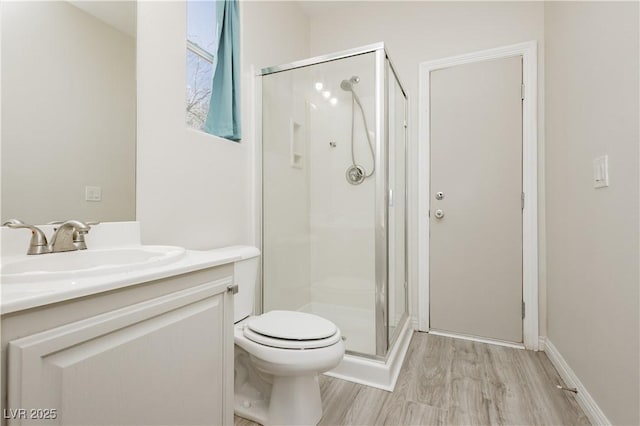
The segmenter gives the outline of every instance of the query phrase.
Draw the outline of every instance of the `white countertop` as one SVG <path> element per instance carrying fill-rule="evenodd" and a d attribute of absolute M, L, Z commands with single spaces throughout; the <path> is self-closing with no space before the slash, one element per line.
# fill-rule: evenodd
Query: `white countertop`
<path fill-rule="evenodd" d="M 194 250 L 186 250 L 183 255 L 170 263 L 154 265 L 138 269 L 134 267 L 121 269 L 116 272 L 90 275 L 79 274 L 73 278 L 38 280 L 23 282 L 0 282 L 0 314 L 5 314 L 139 284 L 235 262 L 247 257 L 259 255 L 258 248 L 245 246 L 230 246 L 206 251 Z M 104 249 L 125 248 L 146 248 L 141 243 L 140 222 L 111 222 L 93 226 L 86 238 L 88 251 Z M 27 257 L 26 252 L 31 234 L 29 230 L 22 229 L 18 230 L 0 227 L 2 263 L 9 262 L 18 257 Z M 50 239 L 54 227 L 49 224 L 40 226 Z M 66 256 L 62 254 L 43 254 L 37 256 Z"/>
<path fill-rule="evenodd" d="M 161 279 L 230 263 L 242 259 L 237 246 L 205 251 L 187 250 L 180 259 L 168 264 L 137 270 L 94 276 L 88 276 L 71 279 L 21 283 L 1 283 L 1 291 L 0 312 L 5 314 L 58 302 Z"/>

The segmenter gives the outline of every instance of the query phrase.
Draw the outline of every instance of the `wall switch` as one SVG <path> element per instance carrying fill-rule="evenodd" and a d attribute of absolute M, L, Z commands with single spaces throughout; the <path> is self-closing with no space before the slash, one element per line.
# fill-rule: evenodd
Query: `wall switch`
<path fill-rule="evenodd" d="M 608 163 L 608 155 L 597 157 L 593 160 L 593 172 L 594 188 L 601 188 L 609 186 Z"/>
<path fill-rule="evenodd" d="M 101 187 L 97 186 L 85 186 L 85 200 L 88 201 L 94 201 L 98 202 L 101 201 Z"/>

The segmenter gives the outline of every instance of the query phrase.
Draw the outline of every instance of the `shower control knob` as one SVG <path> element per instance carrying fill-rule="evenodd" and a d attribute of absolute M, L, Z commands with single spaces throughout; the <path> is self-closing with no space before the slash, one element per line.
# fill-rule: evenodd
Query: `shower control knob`
<path fill-rule="evenodd" d="M 445 215 L 444 211 L 440 209 L 437 209 L 435 212 L 435 217 L 438 219 L 442 219 Z"/>
<path fill-rule="evenodd" d="M 367 177 L 364 168 L 361 166 L 353 164 L 347 170 L 345 174 L 347 180 L 350 184 L 354 185 L 358 185 L 362 183 L 365 179 Z"/>

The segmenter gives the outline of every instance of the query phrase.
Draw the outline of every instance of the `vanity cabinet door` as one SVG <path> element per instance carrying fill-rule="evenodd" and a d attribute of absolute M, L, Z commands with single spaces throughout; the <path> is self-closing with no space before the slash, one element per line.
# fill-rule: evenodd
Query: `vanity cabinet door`
<path fill-rule="evenodd" d="M 201 285 L 12 341 L 9 345 L 9 406 L 10 424 L 130 425 L 231 424 L 233 420 L 233 295 L 226 289 L 231 282 L 229 278 Z M 38 419 L 48 415 L 48 420 Z"/>

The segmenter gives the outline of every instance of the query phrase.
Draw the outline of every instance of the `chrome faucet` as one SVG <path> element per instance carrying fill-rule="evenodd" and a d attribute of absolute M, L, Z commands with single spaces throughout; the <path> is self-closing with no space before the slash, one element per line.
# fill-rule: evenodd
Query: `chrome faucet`
<path fill-rule="evenodd" d="M 86 243 L 84 238 L 87 232 L 81 232 L 77 229 L 75 229 L 72 236 L 73 242 L 77 250 L 83 250 L 87 249 Z M 87 225 L 90 230 L 91 226 L 101 224 L 97 220 L 92 222 L 78 222 L 85 225 Z M 61 225 L 66 222 L 60 221 L 53 221 L 48 223 L 50 225 Z M 58 228 L 54 228 L 54 232 L 56 232 Z"/>
<path fill-rule="evenodd" d="M 61 252 L 68 251 L 83 250 L 87 248 L 84 238 L 91 228 L 89 224 L 74 220 L 70 220 L 63 222 L 56 222 L 50 224 L 60 224 L 59 228 L 54 228 L 54 233 L 49 244 L 43 231 L 35 226 L 23 223 L 20 219 L 12 219 L 2 224 L 13 229 L 20 229 L 25 228 L 31 230 L 32 235 L 27 255 L 32 255 Z M 97 224 L 96 221 L 90 224 Z"/>
<path fill-rule="evenodd" d="M 87 249 L 84 237 L 89 231 L 91 227 L 87 224 L 76 220 L 69 220 L 64 222 L 57 228 L 55 230 L 50 242 L 49 247 L 52 253 L 58 252 L 80 250 Z"/>

